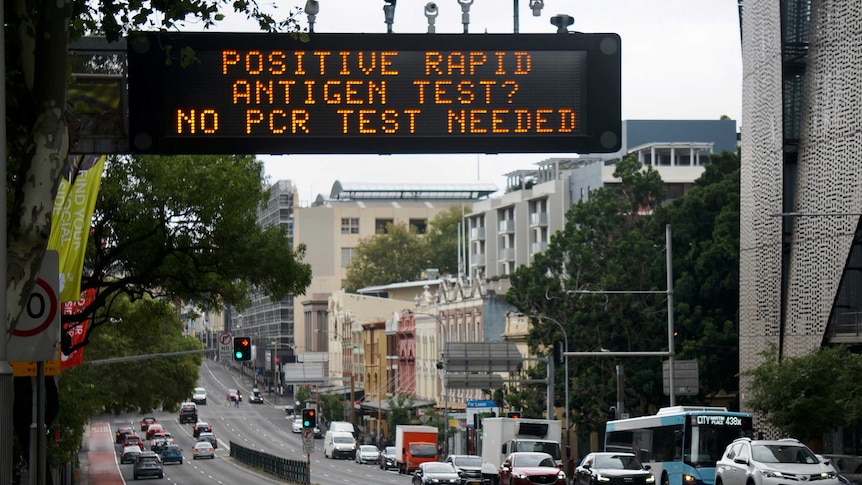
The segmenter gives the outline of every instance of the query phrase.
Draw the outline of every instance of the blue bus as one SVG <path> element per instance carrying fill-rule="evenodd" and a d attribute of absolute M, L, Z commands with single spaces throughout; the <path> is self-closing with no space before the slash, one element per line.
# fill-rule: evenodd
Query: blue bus
<path fill-rule="evenodd" d="M 722 407 L 710 407 L 674 406 L 660 409 L 656 415 L 608 421 L 606 425 L 604 450 L 612 452 L 631 452 L 636 454 L 644 465 L 649 465 L 658 485 L 715 485 L 715 465 L 729 443 L 738 437 L 752 436 L 752 414 L 730 411 Z"/>

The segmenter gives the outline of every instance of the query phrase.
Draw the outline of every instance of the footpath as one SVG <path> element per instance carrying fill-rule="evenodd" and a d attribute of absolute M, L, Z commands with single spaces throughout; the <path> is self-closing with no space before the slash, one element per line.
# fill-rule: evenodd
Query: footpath
<path fill-rule="evenodd" d="M 125 481 L 120 472 L 115 449 L 115 440 L 109 422 L 91 422 L 85 431 L 81 451 L 78 456 L 80 464 L 80 476 L 77 483 L 93 485 L 125 485 Z"/>

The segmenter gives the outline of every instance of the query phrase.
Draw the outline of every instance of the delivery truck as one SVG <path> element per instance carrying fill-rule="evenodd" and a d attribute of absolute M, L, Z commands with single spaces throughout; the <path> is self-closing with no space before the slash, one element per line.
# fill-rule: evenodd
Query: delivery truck
<path fill-rule="evenodd" d="M 558 467 L 563 467 L 563 460 L 560 443 L 562 438 L 562 421 L 556 420 L 499 417 L 483 419 L 482 428 L 482 448 L 483 470 L 495 470 L 496 478 L 492 479 L 492 484 L 499 485 L 499 469 L 506 456 L 511 453 L 520 451 L 543 452 L 550 454 L 557 463 Z"/>
<path fill-rule="evenodd" d="M 397 425 L 396 430 L 395 446 L 396 450 L 396 465 L 400 474 L 411 474 L 418 468 L 420 463 L 438 461 L 438 430 L 435 426 L 417 425 Z"/>

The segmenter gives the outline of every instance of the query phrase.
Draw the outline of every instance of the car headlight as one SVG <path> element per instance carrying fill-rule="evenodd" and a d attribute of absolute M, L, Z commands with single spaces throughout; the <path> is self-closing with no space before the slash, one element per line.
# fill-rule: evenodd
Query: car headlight
<path fill-rule="evenodd" d="M 695 484 L 696 480 L 697 479 L 693 476 L 688 474 L 684 474 L 683 473 L 682 478 L 684 484 Z M 654 476 L 652 481 L 654 482 Z"/>
<path fill-rule="evenodd" d="M 837 473 L 833 472 L 822 472 L 821 474 L 821 478 L 824 479 L 828 479 L 837 478 Z"/>
<path fill-rule="evenodd" d="M 655 478 L 652 474 L 648 474 L 645 478 L 645 482 L 648 483 L 655 483 Z M 685 482 L 685 478 L 690 475 L 683 475 L 683 479 Z"/>
<path fill-rule="evenodd" d="M 764 470 L 761 472 L 764 477 L 771 478 L 783 478 L 784 476 L 782 472 L 774 470 Z"/>
<path fill-rule="evenodd" d="M 565 480 L 566 478 L 566 473 L 562 470 L 561 469 L 558 473 L 558 480 Z"/>
<path fill-rule="evenodd" d="M 611 479 L 608 477 L 599 474 L 596 475 L 596 480 L 600 482 L 610 482 Z"/>

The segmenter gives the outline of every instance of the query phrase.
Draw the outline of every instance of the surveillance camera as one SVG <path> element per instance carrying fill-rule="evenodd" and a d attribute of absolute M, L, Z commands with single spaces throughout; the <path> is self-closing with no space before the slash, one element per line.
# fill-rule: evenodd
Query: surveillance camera
<path fill-rule="evenodd" d="M 554 16 L 550 18 L 550 23 L 555 26 L 559 29 L 565 29 L 565 27 L 571 26 L 574 22 L 574 18 L 568 15 L 563 14 L 559 14 Z"/>
<path fill-rule="evenodd" d="M 306 4 L 304 8 L 304 12 L 308 15 L 316 15 L 319 11 L 319 5 L 318 0 L 307 0 Z"/>
<path fill-rule="evenodd" d="M 438 8 L 435 2 L 430 2 L 426 4 L 425 9 L 426 13 L 430 14 L 434 14 L 437 13 Z"/>

